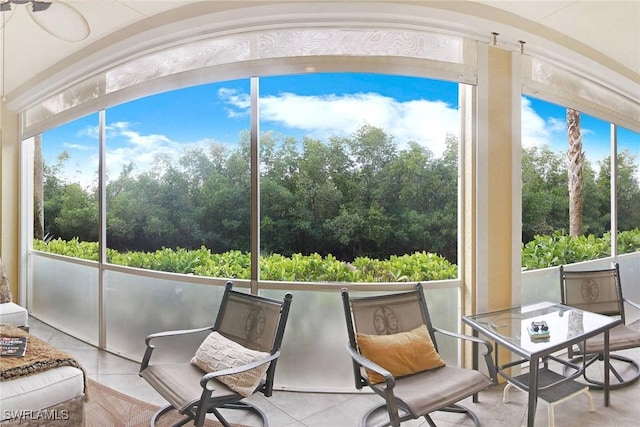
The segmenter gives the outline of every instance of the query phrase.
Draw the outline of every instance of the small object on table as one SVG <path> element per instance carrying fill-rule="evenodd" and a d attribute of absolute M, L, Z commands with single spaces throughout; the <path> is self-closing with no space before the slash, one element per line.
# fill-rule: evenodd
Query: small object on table
<path fill-rule="evenodd" d="M 531 341 L 547 341 L 550 337 L 550 333 L 549 328 L 546 321 L 532 321 L 530 326 L 527 328 Z"/>

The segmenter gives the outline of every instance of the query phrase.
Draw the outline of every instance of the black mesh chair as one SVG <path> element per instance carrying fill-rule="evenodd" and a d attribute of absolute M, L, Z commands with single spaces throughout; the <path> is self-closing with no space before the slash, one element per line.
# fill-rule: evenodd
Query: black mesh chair
<path fill-rule="evenodd" d="M 342 295 L 349 340 L 347 351 L 352 358 L 356 389 L 370 387 L 374 392 L 384 399 L 384 403 L 373 408 L 362 417 L 360 426 L 398 426 L 404 421 L 424 417 L 430 426 L 436 426 L 429 414 L 435 411 L 463 413 L 470 417 L 477 427 L 480 423 L 474 412 L 456 403 L 474 394 L 474 400 L 477 393 L 496 383 L 496 369 L 491 357 L 492 347 L 486 340 L 441 330 L 432 326 L 422 288 L 419 283 L 413 291 L 369 297 L 351 298 L 346 288 L 342 290 Z M 478 371 L 445 365 L 401 376 L 395 376 L 387 369 L 363 354 L 363 337 L 378 339 L 384 335 L 393 340 L 404 334 L 423 329 L 423 324 L 426 328 L 425 337 L 433 346 L 437 355 L 436 335 L 441 334 L 478 343 L 485 347 L 484 357 L 489 371 L 490 378 Z M 400 353 L 402 344 L 396 348 L 389 348 L 386 352 L 390 354 Z M 382 382 L 376 382 L 370 374 L 377 373 L 382 377 Z M 428 352 L 420 351 L 419 355 L 426 357 Z"/>
<path fill-rule="evenodd" d="M 292 297 L 288 292 L 283 301 L 233 291 L 230 281 L 226 287 L 214 325 L 198 329 L 162 332 L 150 335 L 145 339 L 147 347 L 140 369 L 140 375 L 170 404 L 157 412 L 151 421 L 154 426 L 159 417 L 173 409 L 186 417 L 176 425 L 182 425 L 193 420 L 195 426 L 203 426 L 207 413 L 211 413 L 225 426 L 230 426 L 218 409 L 247 409 L 262 418 L 263 425 L 269 425 L 266 416 L 260 409 L 244 400 L 248 395 L 259 392 L 268 397 L 272 394 L 275 371 Z M 174 339 L 192 334 L 204 334 L 211 332 L 195 353 L 194 359 L 180 363 L 149 363 L 155 347 L 152 342 Z M 223 369 L 210 372 L 202 368 L 202 364 L 219 366 Z"/>
<path fill-rule="evenodd" d="M 637 362 L 620 354 L 611 354 L 611 352 L 640 347 L 640 319 L 630 324 L 625 324 L 625 303 L 639 310 L 640 305 L 624 298 L 622 292 L 619 268 L 617 262 L 612 268 L 596 270 L 567 271 L 564 267 L 560 266 L 561 292 L 562 304 L 584 310 L 612 316 L 619 316 L 623 323 L 610 330 L 610 355 L 611 389 L 619 388 L 633 383 L 640 378 L 640 370 Z M 585 367 L 583 376 L 592 389 L 598 390 L 603 388 L 603 381 L 588 374 L 587 368 L 597 362 L 603 360 L 604 344 L 604 337 L 601 335 L 587 340 L 574 348 L 569 348 L 569 356 L 575 362 L 582 361 Z"/>

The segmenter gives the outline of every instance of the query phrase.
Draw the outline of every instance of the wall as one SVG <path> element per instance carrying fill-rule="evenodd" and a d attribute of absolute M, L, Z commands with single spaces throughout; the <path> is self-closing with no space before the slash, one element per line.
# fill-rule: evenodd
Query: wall
<path fill-rule="evenodd" d="M 0 99 L 0 227 L 0 255 L 5 265 L 7 275 L 10 281 L 14 302 L 24 301 L 24 297 L 19 294 L 19 280 L 18 267 L 19 253 L 18 249 L 19 221 L 18 199 L 19 195 L 19 155 L 18 134 L 18 118 L 16 114 L 7 109 L 4 102 Z"/>

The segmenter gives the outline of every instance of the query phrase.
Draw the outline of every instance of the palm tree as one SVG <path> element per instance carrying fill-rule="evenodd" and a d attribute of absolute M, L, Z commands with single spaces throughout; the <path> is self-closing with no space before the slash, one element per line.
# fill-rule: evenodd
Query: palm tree
<path fill-rule="evenodd" d="M 42 146 L 42 137 L 40 133 L 34 137 L 34 230 L 34 239 L 44 240 L 44 208 L 43 185 L 43 169 Z"/>
<path fill-rule="evenodd" d="M 568 145 L 569 146 L 567 154 L 569 163 L 568 164 L 569 207 L 569 230 L 570 236 L 580 236 L 583 232 L 583 217 L 582 213 L 583 197 L 583 176 L 584 154 L 582 147 L 582 138 L 580 126 L 580 111 L 568 108 L 567 113 Z"/>

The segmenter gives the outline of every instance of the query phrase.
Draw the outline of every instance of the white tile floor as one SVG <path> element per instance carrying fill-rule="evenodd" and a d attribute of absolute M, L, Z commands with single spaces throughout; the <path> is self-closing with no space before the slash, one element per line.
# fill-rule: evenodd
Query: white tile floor
<path fill-rule="evenodd" d="M 357 426 L 361 415 L 381 400 L 376 395 L 360 393 L 347 394 L 307 393 L 276 391 L 272 397 L 252 396 L 251 400 L 267 413 L 271 427 L 340 427 Z M 84 368 L 90 378 L 136 398 L 161 406 L 166 403 L 138 375 L 139 364 L 101 350 L 69 336 L 31 317 L 30 321 L 31 333 L 74 356 Z M 634 427 L 640 425 L 640 381 L 632 386 L 612 391 L 610 407 L 604 407 L 602 392 L 592 391 L 596 409 L 594 413 L 588 412 L 588 400 L 581 395 L 557 406 L 555 412 L 556 427 Z M 502 403 L 502 385 L 488 389 L 480 394 L 480 403 L 474 404 L 468 399 L 464 404 L 472 409 L 485 427 L 514 427 L 526 425 L 526 394 L 512 390 L 509 404 Z M 468 426 L 473 425 L 468 418 L 456 414 L 434 413 L 432 417 L 439 427 Z M 536 413 L 536 426 L 548 426 L 546 405 L 539 404 Z M 256 419 L 247 416 L 242 418 L 230 418 L 234 421 L 256 426 Z M 411 427 L 428 425 L 423 419 L 402 424 Z M 640 361 L 640 348 L 625 353 L 631 357 Z"/>

